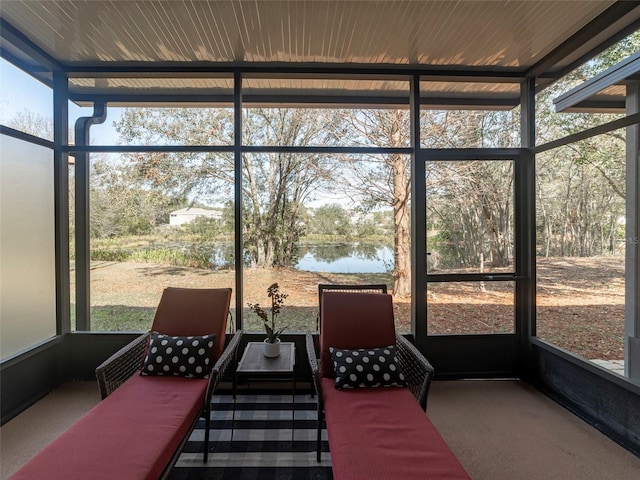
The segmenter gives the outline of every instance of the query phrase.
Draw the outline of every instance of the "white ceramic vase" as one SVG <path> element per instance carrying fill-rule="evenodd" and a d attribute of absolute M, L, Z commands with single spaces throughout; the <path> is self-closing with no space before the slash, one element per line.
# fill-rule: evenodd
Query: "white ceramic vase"
<path fill-rule="evenodd" d="M 278 357 L 280 354 L 280 339 L 278 338 L 275 343 L 269 343 L 267 339 L 264 340 L 264 356 L 267 357 L 273 358 L 274 357 Z"/>

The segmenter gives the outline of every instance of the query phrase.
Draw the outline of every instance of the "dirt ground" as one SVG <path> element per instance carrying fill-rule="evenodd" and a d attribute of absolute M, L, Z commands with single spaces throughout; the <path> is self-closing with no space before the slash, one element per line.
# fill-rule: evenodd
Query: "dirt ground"
<path fill-rule="evenodd" d="M 622 359 L 624 326 L 624 259 L 619 257 L 537 259 L 537 332 L 540 337 L 587 359 Z M 143 330 L 148 328 L 162 291 L 166 286 L 199 287 L 235 287 L 235 271 L 214 271 L 130 262 L 96 262 L 92 267 L 91 278 L 92 328 L 99 330 Z M 455 334 L 508 333 L 514 331 L 514 282 L 486 282 L 483 292 L 477 282 L 430 284 L 428 290 L 428 334 Z M 258 303 L 268 307 L 266 289 L 271 283 L 278 282 L 282 291 L 288 294 L 281 320 L 290 332 L 315 330 L 318 300 L 317 283 L 390 283 L 390 276 L 383 274 L 325 274 L 285 269 L 251 269 L 244 271 L 243 288 L 245 318 L 244 329 L 262 331 L 262 326 L 246 308 L 246 303 Z M 410 302 L 394 299 L 398 330 L 410 331 Z M 231 308 L 235 312 L 235 297 Z"/>

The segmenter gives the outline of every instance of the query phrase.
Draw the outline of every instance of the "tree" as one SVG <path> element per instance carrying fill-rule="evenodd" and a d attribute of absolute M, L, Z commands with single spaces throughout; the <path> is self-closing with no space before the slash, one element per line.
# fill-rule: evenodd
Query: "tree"
<path fill-rule="evenodd" d="M 399 154 L 344 157 L 340 171 L 343 189 L 367 209 L 379 206 L 390 206 L 393 210 L 394 254 L 394 295 L 403 297 L 410 294 L 410 180 L 410 157 Z M 487 257 L 500 265 L 510 262 L 512 237 L 511 233 L 512 197 L 508 189 L 513 187 L 512 182 L 498 182 L 498 186 L 492 186 L 492 182 L 506 172 L 493 172 L 489 166 L 481 167 L 480 162 L 474 164 L 475 174 L 466 173 L 465 177 L 481 183 L 483 174 L 488 180 L 482 186 L 470 184 L 449 199 L 449 203 L 443 206 L 452 216 L 449 220 L 452 230 L 449 235 L 465 238 L 458 246 L 467 248 L 475 262 L 479 261 L 485 237 L 489 246 Z M 421 143 L 428 148 L 507 147 L 518 143 L 517 115 L 512 112 L 472 111 L 447 111 L 427 110 L 422 113 Z M 340 135 L 357 145 L 393 147 L 409 147 L 409 112 L 404 110 L 374 109 L 340 112 L 346 123 Z M 442 185 L 427 193 L 436 197 L 442 193 Z M 463 229 L 467 226 L 483 234 L 471 235 Z M 455 215 L 466 211 L 465 223 L 459 215 L 454 221 Z M 474 202 L 476 214 L 471 212 L 468 202 Z M 507 197 L 500 197 L 505 186 Z M 473 193 L 476 200 L 470 200 L 468 193 Z M 429 202 L 432 207 L 439 203 Z"/>
<path fill-rule="evenodd" d="M 429 162 L 426 167 L 428 223 L 438 234 L 430 238 L 431 248 L 440 241 L 440 246 L 449 247 L 453 262 L 460 266 L 479 266 L 482 271 L 485 261 L 496 267 L 511 265 L 513 256 L 513 166 L 511 161 L 465 161 Z M 424 127 L 421 140 L 423 144 L 431 148 L 490 148 L 515 146 L 518 142 L 518 122 L 517 111 L 449 111 L 429 110 L 422 113 L 422 123 Z M 435 266 L 442 258 L 442 253 L 433 250 L 430 265 Z"/>
<path fill-rule="evenodd" d="M 223 221 L 220 219 L 212 218 L 204 216 L 198 216 L 185 225 L 185 230 L 189 233 L 196 235 L 202 240 L 206 241 L 209 240 L 214 240 L 223 234 Z"/>
<path fill-rule="evenodd" d="M 90 234 L 92 238 L 104 238 L 128 235 L 137 235 L 149 233 L 154 226 L 169 223 L 169 211 L 184 205 L 184 199 L 170 197 L 155 189 L 144 188 L 138 181 L 130 165 L 124 164 L 103 159 L 96 159 L 91 161 L 90 200 Z"/>
<path fill-rule="evenodd" d="M 543 255 L 594 255 L 609 252 L 615 252 L 616 234 L 619 228 L 619 219 L 625 213 L 625 131 L 621 129 L 574 143 L 541 155 L 536 161 L 537 211 L 539 246 Z M 640 48 L 640 32 L 635 32 L 540 93 L 537 98 L 537 143 L 544 143 L 617 119 L 619 115 L 597 113 L 556 113 L 551 100 L 634 53 Z"/>
<path fill-rule="evenodd" d="M 243 215 L 244 245 L 252 267 L 290 266 L 294 261 L 298 241 L 303 229 L 301 218 L 303 205 L 330 175 L 329 160 L 315 154 L 298 154 L 286 152 L 245 153 L 243 157 Z M 149 154 L 131 154 L 127 157 L 135 164 L 140 178 L 171 196 L 189 198 L 197 194 L 213 203 L 221 204 L 233 197 L 234 173 L 234 160 L 232 155 L 218 152 L 177 154 L 169 151 Z M 223 109 L 186 108 L 182 109 L 138 109 L 126 111 L 116 128 L 125 143 L 137 143 L 203 145 L 227 145 L 231 143 L 233 130 L 232 111 Z M 299 109 L 256 109 L 245 110 L 243 139 L 245 144 L 283 146 L 324 144 L 330 141 L 326 124 L 334 120 L 326 117 L 322 111 Z"/>
<path fill-rule="evenodd" d="M 463 161 L 465 162 L 439 162 L 429 168 L 427 182 L 429 195 L 428 208 L 430 213 L 437 221 L 452 246 L 457 265 L 483 265 L 485 260 L 497 267 L 508 266 L 513 258 L 512 244 L 513 240 L 513 170 L 511 162 Z"/>
<path fill-rule="evenodd" d="M 339 236 L 344 237 L 350 235 L 350 220 L 349 213 L 338 204 L 333 203 L 321 206 L 313 210 L 313 215 L 308 228 L 309 232 L 315 234 L 331 236 Z"/>
<path fill-rule="evenodd" d="M 392 274 L 394 281 L 393 290 L 394 296 L 405 297 L 411 295 L 410 232 L 409 202 L 410 198 L 410 157 L 400 154 L 391 154 L 343 157 L 340 170 L 333 177 L 339 180 L 346 194 L 359 203 L 365 211 L 381 206 L 387 206 L 393 208 L 394 254 L 394 268 Z M 391 147 L 406 147 L 409 142 L 409 116 L 406 110 L 372 109 L 370 110 L 349 110 L 338 112 L 339 116 L 345 119 L 346 124 L 341 125 L 341 135 L 356 145 L 375 145 Z"/>
<path fill-rule="evenodd" d="M 537 160 L 536 179 L 537 197 L 537 224 L 540 252 L 543 256 L 580 256 L 599 255 L 609 252 L 615 252 L 616 233 L 619 227 L 619 218 L 624 216 L 625 208 L 624 198 L 605 180 L 593 163 L 580 160 L 584 148 L 571 146 L 544 153 Z M 608 150 L 609 154 L 615 155 L 615 150 Z M 598 150 L 604 150 L 605 143 Z"/>
<path fill-rule="evenodd" d="M 53 119 L 30 111 L 26 109 L 15 113 L 13 117 L 7 122 L 7 126 L 35 136 L 53 141 Z"/>

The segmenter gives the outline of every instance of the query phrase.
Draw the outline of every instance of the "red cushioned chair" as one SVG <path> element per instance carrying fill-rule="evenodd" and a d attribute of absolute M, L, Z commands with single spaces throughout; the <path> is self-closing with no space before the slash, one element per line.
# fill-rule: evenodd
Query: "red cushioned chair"
<path fill-rule="evenodd" d="M 392 298 L 389 294 L 375 293 L 325 291 L 321 297 L 321 326 L 318 345 L 310 332 L 306 338 L 307 353 L 318 398 L 317 439 L 317 461 L 321 456 L 321 430 L 324 422 L 328 433 L 333 472 L 335 480 L 350 479 L 402 478 L 407 479 L 469 479 L 467 474 L 425 414 L 428 391 L 435 370 L 419 351 L 404 337 L 395 333 Z M 367 387 L 342 390 L 336 388 L 334 365 L 329 348 L 348 349 L 372 349 L 395 344 L 397 361 L 406 381 L 406 387 Z"/>
<path fill-rule="evenodd" d="M 205 418 L 204 462 L 208 457 L 211 396 L 229 364 L 234 358 L 242 335 L 242 331 L 237 331 L 225 350 L 225 335 L 232 290 L 228 288 L 207 289 L 179 288 L 168 287 L 164 290 L 155 315 L 151 330 L 163 334 L 173 336 L 197 336 L 215 334 L 215 341 L 211 356 L 211 370 L 201 410 L 190 429 L 191 431 L 200 416 Z M 150 332 L 126 346 L 103 363 L 96 370 L 101 395 L 104 399 L 140 370 L 148 345 Z M 175 462 L 189 435 L 186 435 L 171 462 Z"/>
<path fill-rule="evenodd" d="M 387 293 L 387 284 L 319 284 L 318 287 L 319 310 L 316 319 L 316 330 L 320 332 L 320 318 L 322 299 L 323 293 L 329 291 L 338 291 L 372 293 Z"/>
<path fill-rule="evenodd" d="M 116 479 L 145 480 L 167 479 L 190 435 L 201 416 L 205 418 L 204 462 L 208 455 L 211 395 L 234 356 L 243 333 L 238 330 L 225 349 L 225 333 L 232 289 L 197 289 L 167 288 L 161 297 L 151 331 L 177 338 L 157 338 L 150 347 L 151 332 L 141 336 L 115 354 L 97 368 L 96 373 L 103 400 L 94 407 L 16 472 L 11 479 L 26 480 L 45 478 L 52 480 L 112 480 Z M 199 337 L 212 334 L 216 336 L 205 342 Z M 146 351 L 150 352 L 149 363 L 145 364 Z M 147 375 L 140 375 L 141 368 L 145 368 Z"/>
<path fill-rule="evenodd" d="M 317 440 L 318 446 L 317 457 L 320 461 L 320 443 L 322 423 L 324 419 L 324 413 L 322 389 L 322 380 L 327 378 L 333 380 L 335 376 L 329 347 L 342 348 L 362 348 L 379 347 L 396 344 L 400 361 L 407 378 L 408 387 L 422 409 L 426 410 L 428 392 L 434 373 L 434 369 L 424 356 L 403 335 L 396 335 L 391 295 L 384 293 L 333 291 L 325 290 L 320 298 L 321 326 L 318 346 L 314 341 L 312 334 L 308 333 L 306 337 L 307 352 L 313 375 L 314 386 L 318 394 L 318 425 Z"/>

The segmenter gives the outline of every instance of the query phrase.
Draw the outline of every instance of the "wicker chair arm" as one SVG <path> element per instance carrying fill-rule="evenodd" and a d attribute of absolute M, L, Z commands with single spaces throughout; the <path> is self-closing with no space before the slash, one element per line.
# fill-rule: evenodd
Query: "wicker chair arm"
<path fill-rule="evenodd" d="M 130 378 L 135 372 L 141 368 L 144 354 L 150 334 L 147 332 L 123 347 L 111 356 L 96 368 L 96 375 L 98 382 L 101 398 L 104 399 Z"/>
<path fill-rule="evenodd" d="M 313 381 L 313 385 L 317 395 L 317 432 L 316 441 L 317 461 L 320 462 L 322 449 L 321 444 L 322 435 L 321 434 L 325 418 L 323 393 L 318 358 L 318 349 L 312 333 L 308 332 L 306 335 L 305 339 L 307 355 Z"/>
<path fill-rule="evenodd" d="M 398 349 L 398 358 L 406 378 L 409 388 L 423 410 L 427 409 L 427 398 L 431 382 L 434 375 L 434 368 L 416 347 L 410 343 L 408 339 L 398 333 L 396 336 L 396 345 Z"/>
<path fill-rule="evenodd" d="M 209 382 L 207 390 L 207 404 L 210 404 L 211 397 L 216 387 L 225 374 L 230 364 L 236 360 L 238 348 L 243 335 L 243 330 L 237 330 L 233 337 L 217 360 L 212 370 L 209 378 Z"/>
<path fill-rule="evenodd" d="M 315 342 L 312 333 L 307 333 L 305 338 L 306 342 L 306 347 L 308 360 L 311 371 L 313 383 L 318 399 L 317 398 L 318 411 L 319 413 L 324 411 L 323 397 L 321 385 L 321 379 L 318 360 L 318 356 Z"/>

